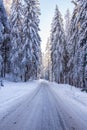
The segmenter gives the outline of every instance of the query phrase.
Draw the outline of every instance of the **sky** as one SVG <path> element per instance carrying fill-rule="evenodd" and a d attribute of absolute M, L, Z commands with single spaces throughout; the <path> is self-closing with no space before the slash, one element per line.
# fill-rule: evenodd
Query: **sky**
<path fill-rule="evenodd" d="M 58 5 L 58 7 L 61 13 L 63 18 L 64 18 L 65 14 L 67 9 L 69 9 L 71 13 L 72 14 L 74 6 L 71 2 L 71 0 L 40 0 L 40 7 L 41 11 L 40 22 L 40 30 L 41 28 L 40 34 L 42 42 L 41 43 L 42 52 L 46 51 L 45 50 L 45 48 L 47 41 L 47 40 L 50 34 L 52 20 L 54 15 L 56 5 Z"/>

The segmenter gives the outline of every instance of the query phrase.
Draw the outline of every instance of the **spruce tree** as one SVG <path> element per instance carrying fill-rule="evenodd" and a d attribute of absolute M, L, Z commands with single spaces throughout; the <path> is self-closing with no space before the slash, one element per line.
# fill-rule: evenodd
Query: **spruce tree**
<path fill-rule="evenodd" d="M 69 30 L 70 30 L 71 15 L 70 15 L 70 12 L 68 8 L 65 15 L 65 35 L 66 35 L 66 37 L 68 37 L 69 34 Z M 67 39 L 67 38 L 66 39 Z"/>
<path fill-rule="evenodd" d="M 23 28 L 23 44 L 24 42 L 23 49 L 23 60 L 22 60 L 24 75 L 24 79 L 25 81 L 31 78 L 36 78 L 40 68 L 40 59 L 41 53 L 40 42 L 40 38 L 38 33 L 39 29 L 39 17 L 40 13 L 39 6 L 39 2 L 34 0 L 25 0 L 25 4 L 26 2 L 25 7 L 24 16 L 25 16 Z"/>
<path fill-rule="evenodd" d="M 50 39 L 48 38 L 46 46 L 46 49 L 44 54 L 43 57 L 44 63 L 43 61 L 44 67 L 45 76 L 44 76 L 47 80 L 51 81 L 52 76 L 51 73 L 52 75 L 51 68 L 51 50 Z"/>
<path fill-rule="evenodd" d="M 22 32 L 23 26 L 23 10 L 21 0 L 13 0 L 12 6 L 11 9 L 10 21 L 11 31 L 11 36 L 10 34 L 11 40 L 11 48 L 10 57 L 11 63 L 10 70 L 11 68 L 11 73 L 13 76 L 15 81 L 17 81 L 17 80 L 22 78 L 21 69 L 22 55 L 23 55 L 22 51 L 23 43 L 22 38 L 22 34 L 23 30 Z"/>
<path fill-rule="evenodd" d="M 78 87 L 78 86 L 81 87 L 86 87 L 87 77 L 86 79 L 87 70 L 86 63 L 87 65 L 86 59 L 87 37 L 87 26 L 86 28 L 87 22 L 86 23 L 87 15 L 86 16 L 87 9 L 87 1 L 85 0 L 78 0 L 74 3 L 75 5 L 75 7 L 71 21 L 69 41 L 68 44 L 69 60 L 68 64 L 67 64 L 69 68 L 69 83 Z"/>
<path fill-rule="evenodd" d="M 8 21 L 7 16 L 3 3 L 3 1 L 1 0 L 0 3 L 0 73 L 1 77 L 5 77 L 6 72 L 8 72 L 8 68 L 9 56 L 9 50 L 10 46 L 9 39 L 9 32 L 10 30 Z"/>
<path fill-rule="evenodd" d="M 52 77 L 52 79 L 57 82 L 59 83 L 63 83 L 64 82 L 63 71 L 63 56 L 64 48 L 65 40 L 65 36 L 63 26 L 63 20 L 61 16 L 61 14 L 58 8 L 58 6 L 56 6 L 55 13 L 52 24 L 51 35 L 50 39 L 51 41 L 51 53 L 52 69 L 52 74 L 53 72 Z"/>

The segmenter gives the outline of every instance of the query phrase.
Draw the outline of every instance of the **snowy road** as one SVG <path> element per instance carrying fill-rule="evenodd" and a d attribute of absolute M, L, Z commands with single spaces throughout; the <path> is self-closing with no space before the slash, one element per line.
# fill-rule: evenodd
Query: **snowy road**
<path fill-rule="evenodd" d="M 82 110 L 84 109 L 80 108 L 79 111 L 77 106 L 74 106 L 77 101 L 71 100 L 71 102 L 69 102 L 69 99 L 62 96 L 60 95 L 62 94 L 58 94 L 59 90 L 59 88 L 57 91 L 57 88 L 53 88 L 49 83 L 42 81 L 31 93 L 27 94 L 26 95 L 24 99 L 17 104 L 16 103 L 14 107 L 15 108 L 11 107 L 7 115 L 0 119 L 0 130 L 87 130 L 87 111 L 84 113 Z M 83 120 L 82 115 L 85 116 Z M 77 107 L 77 109 L 75 109 L 73 108 Z M 75 107 L 72 107 L 73 106 Z"/>

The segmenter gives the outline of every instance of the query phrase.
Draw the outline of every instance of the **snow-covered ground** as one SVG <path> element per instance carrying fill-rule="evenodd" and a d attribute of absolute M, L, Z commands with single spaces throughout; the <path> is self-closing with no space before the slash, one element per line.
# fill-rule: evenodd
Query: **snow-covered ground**
<path fill-rule="evenodd" d="M 24 83 L 15 83 L 7 81 L 4 81 L 4 85 L 5 86 L 0 89 L 0 130 L 48 130 L 87 130 L 87 93 L 83 92 L 82 93 L 80 89 L 73 87 L 69 85 L 65 85 L 53 83 L 43 80 L 38 80 L 40 81 L 36 81 Z"/>
<path fill-rule="evenodd" d="M 10 108 L 14 108 L 15 109 L 14 107 L 18 107 L 16 106 L 21 104 L 19 103 L 21 102 L 25 99 L 27 95 L 32 94 L 32 92 L 38 87 L 38 83 L 40 83 L 36 81 L 30 82 L 32 81 L 25 83 L 21 83 L 23 82 L 17 83 L 16 82 L 14 83 L 15 82 L 4 81 L 4 87 L 1 87 L 0 85 L 0 119 L 4 118 L 9 112 L 10 110 Z"/>
<path fill-rule="evenodd" d="M 77 104 L 84 105 L 82 106 L 87 107 L 87 93 L 84 91 L 83 93 L 80 88 L 76 88 L 76 87 L 65 84 L 59 84 L 59 85 L 55 83 L 50 83 L 50 86 L 52 86 L 55 92 L 57 89 L 57 92 L 56 93 L 64 98 L 68 98 L 70 101 L 69 102 L 71 102 L 71 100 L 74 100 Z"/>
<path fill-rule="evenodd" d="M 54 83 L 51 83 L 50 86 L 52 86 L 52 91 L 56 92 L 55 93 L 55 97 L 58 98 L 59 98 L 58 101 L 60 105 L 61 113 L 63 113 L 63 117 L 65 114 L 65 120 L 66 118 L 65 122 L 67 125 L 67 121 L 72 124 L 72 128 L 76 130 L 78 129 L 79 130 L 87 130 L 87 94 L 86 92 L 82 92 L 81 89 L 77 88 L 76 88 L 73 86 L 60 84 L 58 85 Z M 76 123 L 76 127 L 75 125 Z M 53 87 L 54 86 L 56 87 Z"/>

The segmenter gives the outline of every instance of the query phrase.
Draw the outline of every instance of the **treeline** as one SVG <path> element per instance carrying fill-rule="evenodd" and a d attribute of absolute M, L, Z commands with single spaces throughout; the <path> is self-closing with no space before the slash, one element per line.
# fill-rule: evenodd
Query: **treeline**
<path fill-rule="evenodd" d="M 40 44 L 41 40 L 39 34 L 39 21 L 40 23 L 39 16 L 40 16 L 39 1 L 37 0 L 24 0 L 23 2 L 20 0 L 13 0 L 11 7 L 10 13 L 7 14 L 9 14 L 8 17 L 4 7 L 3 2 L 4 1 L 0 0 L 0 77 L 5 77 L 9 75 L 14 81 L 20 81 L 18 80 L 26 81 L 30 79 L 34 79 L 38 78 L 40 73 L 41 55 L 41 49 Z"/>
<path fill-rule="evenodd" d="M 74 3 L 75 7 L 71 18 L 70 15 L 69 11 L 68 9 L 66 15 L 65 19 L 66 23 L 65 29 L 64 31 L 63 24 L 63 20 L 61 16 L 61 14 L 58 8 L 58 6 L 56 6 L 55 12 L 51 27 L 51 32 L 48 44 L 48 46 L 46 49 L 46 56 L 48 53 L 49 59 L 47 63 L 46 73 L 45 74 L 46 78 L 52 81 L 56 81 L 58 83 L 65 83 L 73 85 L 77 87 L 87 87 L 87 1 L 85 0 L 77 0 L 75 1 L 71 1 Z"/>

